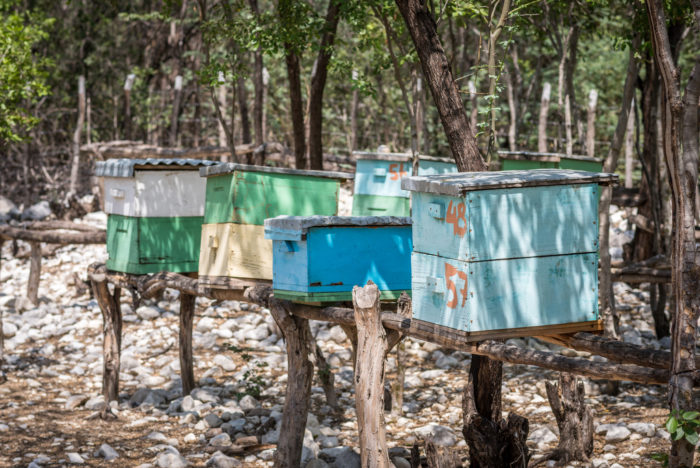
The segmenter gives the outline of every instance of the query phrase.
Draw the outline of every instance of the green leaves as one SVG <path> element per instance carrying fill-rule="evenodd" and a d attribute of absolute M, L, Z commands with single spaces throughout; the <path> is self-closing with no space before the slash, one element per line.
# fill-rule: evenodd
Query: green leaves
<path fill-rule="evenodd" d="M 700 429 L 700 412 L 696 411 L 685 411 L 673 410 L 667 420 L 665 426 L 671 437 L 675 442 L 684 438 L 686 442 L 694 446 L 698 444 L 700 437 L 698 433 Z"/>

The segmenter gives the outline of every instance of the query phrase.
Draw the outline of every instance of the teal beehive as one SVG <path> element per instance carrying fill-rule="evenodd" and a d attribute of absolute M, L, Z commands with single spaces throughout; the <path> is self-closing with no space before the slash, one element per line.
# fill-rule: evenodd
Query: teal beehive
<path fill-rule="evenodd" d="M 405 178 L 401 186 L 412 192 L 413 210 L 412 298 L 414 319 L 461 331 L 477 340 L 486 337 L 523 336 L 599 329 L 598 312 L 598 185 L 614 183 L 617 175 L 568 170 L 540 169 L 541 170 L 487 172 Z"/>

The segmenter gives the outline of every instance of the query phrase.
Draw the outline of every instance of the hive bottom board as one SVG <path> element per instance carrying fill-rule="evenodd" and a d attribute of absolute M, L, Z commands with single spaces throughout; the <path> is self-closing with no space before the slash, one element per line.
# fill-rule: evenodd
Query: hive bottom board
<path fill-rule="evenodd" d="M 199 269 L 200 283 L 215 287 L 224 287 L 226 278 L 238 278 L 252 280 L 260 280 L 268 282 L 272 280 L 272 241 L 264 239 L 264 227 L 260 225 L 252 225 L 229 223 L 220 224 L 203 224 L 201 231 L 201 253 L 199 259 Z"/>
<path fill-rule="evenodd" d="M 384 196 L 357 194 L 353 194 L 352 216 L 410 216 L 410 199 L 406 197 Z"/>
<path fill-rule="evenodd" d="M 412 281 L 413 317 L 419 320 L 470 333 L 531 327 L 555 326 L 598 320 L 598 291 L 597 270 L 598 258 L 596 253 L 588 253 L 474 262 L 467 262 L 414 252 L 412 256 Z"/>
<path fill-rule="evenodd" d="M 333 302 L 339 302 L 352 301 L 352 292 L 325 292 L 319 293 L 307 292 L 291 291 L 274 289 L 274 297 L 284 299 L 294 302 L 307 303 L 313 304 Z M 403 291 L 380 291 L 380 300 L 385 301 L 393 301 L 399 298 Z M 410 295 L 411 291 L 405 291 Z"/>
<path fill-rule="evenodd" d="M 196 272 L 198 264 L 201 228 L 203 217 L 165 217 L 161 218 L 139 217 L 129 217 L 111 214 L 108 218 L 107 229 L 107 249 L 109 256 L 105 266 L 110 270 L 132 274 L 145 274 L 166 271 L 179 273 Z"/>

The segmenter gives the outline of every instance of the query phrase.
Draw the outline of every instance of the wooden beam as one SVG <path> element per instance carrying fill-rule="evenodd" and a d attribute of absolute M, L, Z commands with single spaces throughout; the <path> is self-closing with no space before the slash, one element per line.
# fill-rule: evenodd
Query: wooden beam
<path fill-rule="evenodd" d="M 97 231 L 73 232 L 67 232 L 59 230 L 43 230 L 23 229 L 14 227 L 7 225 L 2 225 L 0 228 L 0 236 L 8 240 L 15 239 L 33 242 L 40 242 L 56 244 L 102 244 L 106 243 L 106 231 L 102 230 Z"/>

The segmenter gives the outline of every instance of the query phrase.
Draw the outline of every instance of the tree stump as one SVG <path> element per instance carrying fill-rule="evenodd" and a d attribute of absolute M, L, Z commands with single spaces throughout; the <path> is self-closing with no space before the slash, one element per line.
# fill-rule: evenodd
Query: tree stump
<path fill-rule="evenodd" d="M 563 464 L 572 461 L 588 461 L 593 451 L 593 419 L 591 409 L 586 405 L 584 400 L 585 392 L 583 382 L 577 380 L 574 375 L 561 372 L 559 376 L 558 385 L 549 382 L 545 382 L 547 394 L 551 408 L 557 422 L 560 434 L 558 447 L 548 458 Z"/>
<path fill-rule="evenodd" d="M 195 304 L 196 296 L 181 292 L 180 295 L 180 308 L 179 347 L 179 355 L 183 396 L 189 395 L 195 387 L 195 383 L 193 367 L 192 346 L 192 340 L 193 320 L 195 309 Z"/>
<path fill-rule="evenodd" d="M 114 292 L 110 294 L 106 278 L 99 280 L 94 278 L 91 280 L 94 294 L 102 313 L 103 319 L 103 386 L 102 390 L 106 405 L 102 413 L 103 419 L 113 415 L 109 409 L 109 402 L 118 400 L 122 321 L 120 301 L 121 288 L 114 286 Z"/>
<path fill-rule="evenodd" d="M 426 445 L 425 449 L 428 468 L 461 468 L 462 464 L 459 457 L 451 448 L 439 446 L 429 439 L 430 440 L 426 440 Z"/>
<path fill-rule="evenodd" d="M 30 270 L 27 287 L 27 297 L 32 304 L 38 305 L 38 293 L 41 269 L 41 242 L 30 241 L 29 243 L 31 248 L 30 263 Z"/>
<path fill-rule="evenodd" d="M 376 285 L 370 281 L 366 287 L 353 287 L 353 301 L 357 331 L 357 353 L 354 377 L 357 419 L 359 434 L 362 467 L 390 468 L 390 464 L 387 450 L 384 416 L 384 361 L 388 350 L 387 335 L 381 320 L 380 293 Z"/>
<path fill-rule="evenodd" d="M 469 378 L 463 399 L 463 415 L 464 419 L 463 434 L 469 447 L 471 468 L 508 467 L 526 467 L 529 460 L 529 453 L 526 443 L 529 427 L 528 419 L 511 413 L 506 421 L 501 418 L 501 397 L 502 363 L 482 356 L 472 355 Z"/>
<path fill-rule="evenodd" d="M 280 428 L 280 436 L 275 457 L 275 468 L 295 468 L 300 466 L 307 417 L 309 406 L 314 367 L 311 359 L 314 353 L 313 348 L 313 341 L 308 320 L 292 314 L 293 304 L 287 301 L 272 298 L 269 304 L 270 312 L 283 333 L 286 343 L 288 362 L 288 376 L 284 410 Z"/>

